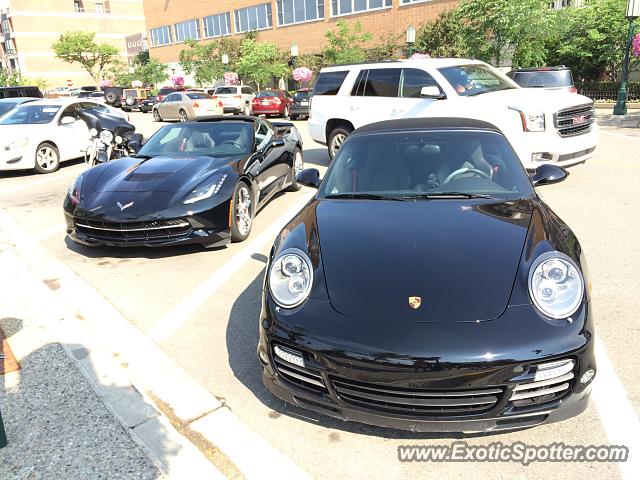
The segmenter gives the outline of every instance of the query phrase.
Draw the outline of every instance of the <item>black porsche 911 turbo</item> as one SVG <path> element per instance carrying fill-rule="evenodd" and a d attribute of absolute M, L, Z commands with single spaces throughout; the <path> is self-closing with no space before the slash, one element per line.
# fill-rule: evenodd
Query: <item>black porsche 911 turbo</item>
<path fill-rule="evenodd" d="M 167 125 L 158 130 L 140 149 L 136 155 L 99 165 L 84 172 L 70 185 L 64 203 L 67 233 L 72 240 L 90 246 L 161 246 L 191 243 L 200 243 L 207 247 L 221 246 L 230 241 L 244 241 L 249 235 L 256 212 L 281 190 L 299 190 L 295 175 L 303 169 L 302 138 L 291 122 L 270 123 L 257 117 L 227 116 L 202 121 Z"/>
<path fill-rule="evenodd" d="M 563 180 L 568 173 L 556 166 L 544 165 L 530 179 L 506 137 L 493 125 L 476 120 L 434 118 L 387 121 L 363 127 L 350 135 L 321 182 L 317 169 L 302 170 L 297 182 L 320 189 L 315 197 L 280 233 L 273 246 L 265 275 L 258 350 L 265 385 L 273 394 L 292 404 L 341 419 L 416 431 L 493 431 L 528 427 L 577 415 L 586 408 L 596 369 L 589 285 L 584 254 L 573 232 L 538 196 L 533 187 Z"/>

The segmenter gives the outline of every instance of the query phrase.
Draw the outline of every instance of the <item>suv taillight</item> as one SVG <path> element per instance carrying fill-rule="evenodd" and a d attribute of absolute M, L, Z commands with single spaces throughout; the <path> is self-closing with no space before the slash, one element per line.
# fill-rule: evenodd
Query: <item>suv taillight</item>
<path fill-rule="evenodd" d="M 576 87 L 574 86 L 570 86 L 572 87 L 569 87 L 568 91 L 571 93 L 578 93 L 578 91 Z"/>

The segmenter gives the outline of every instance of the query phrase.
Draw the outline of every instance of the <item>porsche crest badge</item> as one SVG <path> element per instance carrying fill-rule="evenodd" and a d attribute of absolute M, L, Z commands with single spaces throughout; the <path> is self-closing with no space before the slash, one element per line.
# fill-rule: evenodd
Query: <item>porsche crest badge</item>
<path fill-rule="evenodd" d="M 408 299 L 409 306 L 413 309 L 417 309 L 420 308 L 422 301 L 421 297 L 415 296 L 410 296 Z"/>

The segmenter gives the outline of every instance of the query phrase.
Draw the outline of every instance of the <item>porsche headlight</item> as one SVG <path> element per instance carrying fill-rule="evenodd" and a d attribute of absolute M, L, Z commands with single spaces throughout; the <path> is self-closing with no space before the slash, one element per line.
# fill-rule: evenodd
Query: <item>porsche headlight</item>
<path fill-rule="evenodd" d="M 313 281 L 313 272 L 310 259 L 302 250 L 293 248 L 283 251 L 272 263 L 269 272 L 269 286 L 270 292 L 275 302 L 280 306 L 284 308 L 292 308 L 297 306 L 304 302 L 310 293 Z"/>
<path fill-rule="evenodd" d="M 529 289 L 530 295 L 536 307 L 544 314 L 555 319 L 567 318 L 577 310 L 583 298 L 584 292 L 584 281 L 578 266 L 567 256 L 559 252 L 550 252 L 540 256 L 534 263 L 529 275 Z"/>
<path fill-rule="evenodd" d="M 27 146 L 28 142 L 28 137 L 23 137 L 12 141 L 4 146 L 4 151 L 20 150 L 24 149 Z"/>
<path fill-rule="evenodd" d="M 212 178 L 210 182 L 193 190 L 189 196 L 184 202 L 184 204 L 191 204 L 207 198 L 209 198 L 218 193 L 227 177 L 226 173 L 223 175 L 217 175 Z"/>
<path fill-rule="evenodd" d="M 516 111 L 519 113 L 522 125 L 523 131 L 528 132 L 544 132 L 546 128 L 545 121 L 545 116 L 544 112 L 540 111 L 528 111 L 517 109 L 519 108 L 511 107 L 509 108 Z"/>
<path fill-rule="evenodd" d="M 100 132 L 100 137 L 99 137 L 102 142 L 106 144 L 110 144 L 113 140 L 113 133 L 110 131 L 105 129 Z"/>

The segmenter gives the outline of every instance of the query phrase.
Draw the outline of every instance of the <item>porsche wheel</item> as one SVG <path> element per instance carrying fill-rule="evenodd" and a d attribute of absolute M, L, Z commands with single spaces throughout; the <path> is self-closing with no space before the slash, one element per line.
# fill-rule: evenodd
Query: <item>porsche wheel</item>
<path fill-rule="evenodd" d="M 60 157 L 58 149 L 53 144 L 45 142 L 37 146 L 35 158 L 35 171 L 39 173 L 51 173 L 57 171 L 60 165 Z"/>
<path fill-rule="evenodd" d="M 288 187 L 287 191 L 299 191 L 301 187 L 298 183 L 296 177 L 304 168 L 304 164 L 302 151 L 298 148 L 296 148 L 294 154 L 293 166 L 292 171 L 292 184 Z"/>
<path fill-rule="evenodd" d="M 254 210 L 252 203 L 252 196 L 250 188 L 246 183 L 239 181 L 235 187 L 232 200 L 232 209 L 231 236 L 232 242 L 242 242 L 250 235 L 253 220 Z"/>

